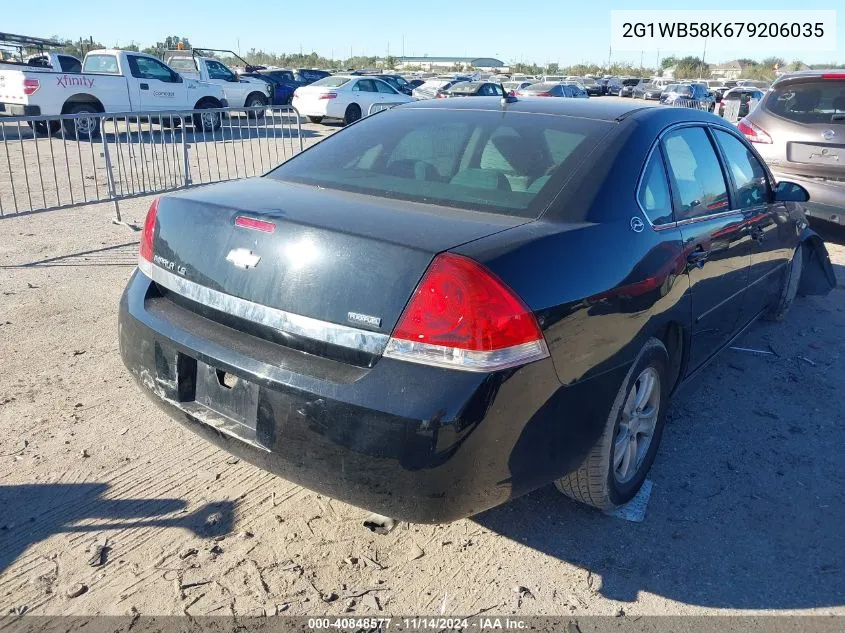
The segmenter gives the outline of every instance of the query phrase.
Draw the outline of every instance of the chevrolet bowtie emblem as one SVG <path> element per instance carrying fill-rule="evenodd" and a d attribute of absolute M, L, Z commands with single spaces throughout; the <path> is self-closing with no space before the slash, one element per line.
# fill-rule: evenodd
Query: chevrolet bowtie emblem
<path fill-rule="evenodd" d="M 242 248 L 237 248 L 230 251 L 226 257 L 226 260 L 234 265 L 235 267 L 243 269 L 255 268 L 260 261 L 261 257 L 248 249 Z"/>

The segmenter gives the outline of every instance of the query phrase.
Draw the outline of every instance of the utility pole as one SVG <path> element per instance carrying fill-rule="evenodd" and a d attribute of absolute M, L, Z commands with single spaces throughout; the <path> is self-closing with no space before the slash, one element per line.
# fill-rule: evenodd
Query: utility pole
<path fill-rule="evenodd" d="M 700 68 L 699 77 L 702 78 L 703 73 L 705 65 L 706 51 L 706 39 L 705 37 L 704 43 L 704 47 L 702 57 L 702 63 Z"/>
<path fill-rule="evenodd" d="M 660 51 L 658 48 L 657 53 L 656 63 L 655 72 L 661 71 L 660 70 Z"/>
<path fill-rule="evenodd" d="M 641 71 L 643 67 L 643 61 L 644 51 L 641 51 L 641 55 L 640 66 L 639 66 Z"/>
<path fill-rule="evenodd" d="M 404 33 L 402 36 L 402 56 L 404 59 L 405 55 L 405 48 L 404 37 Z"/>
<path fill-rule="evenodd" d="M 612 47 L 609 47 L 608 67 L 608 71 L 610 69 L 612 56 Z"/>

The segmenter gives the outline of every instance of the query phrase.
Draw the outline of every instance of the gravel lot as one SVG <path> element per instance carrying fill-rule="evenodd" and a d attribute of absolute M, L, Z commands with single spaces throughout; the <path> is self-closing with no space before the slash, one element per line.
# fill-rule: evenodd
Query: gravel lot
<path fill-rule="evenodd" d="M 233 459 L 179 427 L 142 396 L 120 362 L 116 334 L 117 301 L 135 264 L 138 233 L 110 223 L 112 205 L 103 204 L 0 220 L 5 238 L 0 244 L 0 590 L 0 613 L 24 607 L 36 614 L 242 614 L 284 613 L 301 614 L 474 614 L 616 614 L 621 607 L 628 615 L 748 612 L 845 614 L 845 470 L 841 467 L 845 430 L 841 403 L 845 358 L 845 234 L 826 232 L 840 284 L 828 297 L 798 299 L 784 324 L 754 324 L 736 345 L 775 353 L 764 355 L 728 350 L 704 372 L 699 382 L 674 398 L 659 456 L 652 472 L 653 490 L 644 523 L 632 523 L 576 505 L 549 487 L 471 519 L 435 526 L 401 525 L 384 537 L 362 528 L 366 512 L 316 494 Z M 149 199 L 121 203 L 125 220 L 142 223 Z M 336 127 L 306 126 L 321 134 Z"/>

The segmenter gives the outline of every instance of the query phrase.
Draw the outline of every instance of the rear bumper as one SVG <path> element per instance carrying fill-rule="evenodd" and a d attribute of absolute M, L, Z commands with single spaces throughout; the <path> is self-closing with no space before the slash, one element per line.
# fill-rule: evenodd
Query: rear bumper
<path fill-rule="evenodd" d="M 40 106 L 34 105 L 25 105 L 21 104 L 0 102 L 0 116 L 40 116 L 41 114 Z"/>
<path fill-rule="evenodd" d="M 776 180 L 794 182 L 804 187 L 810 195 L 810 200 L 807 204 L 807 215 L 817 219 L 845 225 L 845 182 L 838 182 L 824 181 L 787 173 L 772 171 Z"/>
<path fill-rule="evenodd" d="M 331 117 L 330 109 L 331 105 L 330 102 L 335 101 L 330 99 L 306 99 L 293 97 L 291 104 L 302 116 L 325 117 Z"/>
<path fill-rule="evenodd" d="M 577 386 L 562 387 L 550 358 L 520 368 L 489 374 L 451 371 L 383 358 L 371 368 L 358 368 L 295 352 L 203 319 L 159 296 L 152 281 L 136 270 L 121 300 L 118 335 L 122 359 L 144 392 L 177 421 L 226 450 L 266 470 L 318 492 L 394 518 L 418 522 L 442 522 L 470 516 L 546 484 L 576 468 L 601 433 L 606 412 L 621 378 L 614 371 Z M 258 385 L 258 413 L 254 429 L 230 420 L 196 402 L 196 360 Z M 306 375 L 302 363 L 319 365 L 322 376 Z M 264 362 L 270 350 L 276 355 L 274 362 Z"/>

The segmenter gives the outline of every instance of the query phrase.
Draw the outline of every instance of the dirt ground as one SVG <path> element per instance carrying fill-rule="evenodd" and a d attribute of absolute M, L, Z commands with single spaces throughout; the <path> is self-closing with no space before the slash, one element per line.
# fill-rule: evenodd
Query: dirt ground
<path fill-rule="evenodd" d="M 760 354 L 728 350 L 672 403 L 661 449 L 651 475 L 653 488 L 644 523 L 634 523 L 607 516 L 567 500 L 549 487 L 471 519 L 435 526 L 401 524 L 387 536 L 375 535 L 361 526 L 367 512 L 308 491 L 234 459 L 176 425 L 141 394 L 119 360 L 116 320 L 119 296 L 135 264 L 138 233 L 110 223 L 111 205 L 92 206 L 0 220 L 0 498 L 0 610 L 44 614 L 333 614 L 612 614 L 773 613 L 845 614 L 845 471 L 842 467 L 845 427 L 841 396 L 845 380 L 845 237 L 842 231 L 826 233 L 840 284 L 828 297 L 797 299 L 785 324 L 756 323 L 735 345 L 774 353 Z M 125 219 L 141 223 L 149 200 L 122 203 Z"/>

